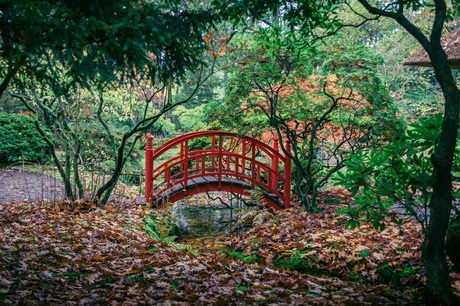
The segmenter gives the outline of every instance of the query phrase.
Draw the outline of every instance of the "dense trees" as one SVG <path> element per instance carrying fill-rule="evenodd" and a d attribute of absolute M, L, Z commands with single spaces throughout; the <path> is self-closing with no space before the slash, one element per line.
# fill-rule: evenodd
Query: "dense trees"
<path fill-rule="evenodd" d="M 82 144 L 82 132 L 85 128 L 81 122 L 96 119 L 107 135 L 107 140 L 111 143 L 114 162 L 110 179 L 97 190 L 95 200 L 106 203 L 126 161 L 140 137 L 139 133 L 148 129 L 160 118 L 177 104 L 184 103 L 190 99 L 209 73 L 201 68 L 195 86 L 184 99 L 176 103 L 169 99 L 159 105 L 152 100 L 165 88 L 169 88 L 173 82 L 179 82 L 185 72 L 199 68 L 204 62 L 198 57 L 209 47 L 202 38 L 214 19 L 213 15 L 204 8 L 193 7 L 193 3 L 184 5 L 178 1 L 153 2 L 149 1 L 112 1 L 108 6 L 99 1 L 86 2 L 50 1 L 2 1 L 0 8 L 2 66 L 0 95 L 8 88 L 11 95 L 21 100 L 29 111 L 34 114 L 36 126 L 47 143 L 66 186 L 66 196 L 75 197 L 70 181 L 72 176 L 79 196 L 84 196 L 79 176 L 80 159 Z M 126 115 L 126 111 L 136 113 L 128 129 L 117 140 L 106 122 L 107 111 L 111 106 L 106 103 L 107 95 L 116 88 L 119 104 L 115 106 L 119 115 Z M 143 103 L 135 109 L 126 104 L 132 96 L 134 86 L 140 91 L 136 99 L 143 97 Z M 60 137 L 49 137 L 41 127 L 43 123 Z M 64 166 L 55 152 L 58 147 L 65 151 Z M 86 97 L 79 94 L 87 90 Z"/>
<path fill-rule="evenodd" d="M 455 300 L 450 286 L 447 262 L 444 250 L 444 242 L 452 206 L 452 182 L 451 171 L 456 142 L 459 119 L 459 92 L 445 53 L 440 42 L 444 25 L 452 17 L 452 11 L 444 0 L 433 0 L 434 4 L 414 1 L 397 1 L 381 3 L 375 3 L 364 0 L 339 2 L 339 1 L 312 2 L 296 1 L 273 1 L 268 3 L 256 0 L 255 1 L 233 2 L 227 3 L 223 6 L 226 13 L 235 20 L 242 20 L 242 12 L 247 12 L 254 19 L 267 21 L 266 12 L 272 15 L 281 14 L 283 19 L 293 30 L 300 31 L 307 37 L 319 37 L 337 32 L 341 28 L 348 26 L 340 21 L 338 12 L 342 9 L 348 9 L 355 13 L 359 18 L 352 26 L 357 27 L 370 21 L 382 18 L 388 18 L 394 20 L 424 48 L 428 54 L 434 69 L 435 77 L 441 88 L 444 96 L 444 112 L 440 140 L 430 159 L 433 164 L 433 193 L 430 205 L 430 220 L 422 250 L 425 264 L 427 268 L 427 285 L 425 293 L 425 302 L 432 305 L 437 304 L 454 304 Z M 424 33 L 420 27 L 410 20 L 410 14 L 428 6 L 432 9 L 429 34 Z"/>
<path fill-rule="evenodd" d="M 400 131 L 401 125 L 387 93 L 376 74 L 376 68 L 381 59 L 364 46 L 359 44 L 347 46 L 333 43 L 325 47 L 317 49 L 315 53 L 297 49 L 295 37 L 290 37 L 289 32 L 279 28 L 266 30 L 260 29 L 256 33 L 240 38 L 240 43 L 236 43 L 236 49 L 243 50 L 233 55 L 236 65 L 228 69 L 233 77 L 228 80 L 225 98 L 226 104 L 212 113 L 212 117 L 218 120 L 219 126 L 237 130 L 242 134 L 265 135 L 271 130 L 280 139 L 288 139 L 292 145 L 292 158 L 295 165 L 294 178 L 296 193 L 307 210 L 311 211 L 316 208 L 316 196 L 319 189 L 325 185 L 334 173 L 343 167 L 350 154 L 370 146 L 376 146 L 391 133 L 397 135 Z"/>

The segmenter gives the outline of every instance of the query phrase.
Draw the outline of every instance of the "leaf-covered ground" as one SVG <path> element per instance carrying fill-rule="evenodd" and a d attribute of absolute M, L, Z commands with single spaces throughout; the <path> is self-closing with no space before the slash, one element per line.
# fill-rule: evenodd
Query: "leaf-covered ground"
<path fill-rule="evenodd" d="M 292 210 L 280 213 L 276 219 L 232 239 L 228 237 L 189 240 L 192 249 L 177 251 L 174 246 L 155 242 L 143 230 L 143 216 L 149 213 L 145 208 L 126 205 L 116 208 L 78 210 L 60 209 L 52 204 L 17 203 L 0 203 L 0 304 L 108 304 L 112 305 L 163 304 L 215 304 L 219 305 L 238 304 L 316 305 L 407 304 L 420 304 L 423 278 L 419 273 L 406 281 L 408 290 L 394 290 L 383 284 L 375 284 L 376 265 L 387 259 L 391 271 L 420 265 L 418 246 L 420 238 L 418 231 L 406 224 L 406 236 L 399 236 L 390 229 L 385 233 L 375 233 L 366 229 L 345 232 L 337 217 L 327 210 L 324 215 L 309 215 Z M 318 263 L 323 270 L 338 271 L 336 278 L 332 273 L 304 273 L 274 267 L 273 263 L 295 257 L 310 260 L 312 264 Z M 246 256 L 257 255 L 255 261 L 232 259 L 228 250 L 241 250 Z M 357 275 L 354 279 L 346 274 L 355 270 Z M 192 255 L 191 250 L 199 250 L 199 256 Z"/>

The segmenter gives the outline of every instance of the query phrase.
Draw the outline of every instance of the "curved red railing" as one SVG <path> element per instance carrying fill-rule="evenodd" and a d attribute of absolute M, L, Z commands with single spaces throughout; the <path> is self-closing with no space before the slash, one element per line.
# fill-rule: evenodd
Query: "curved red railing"
<path fill-rule="evenodd" d="M 247 137 L 239 137 L 234 133 L 222 131 L 201 131 L 181 135 L 165 143 L 154 150 L 152 144 L 153 135 L 147 134 L 146 161 L 145 194 L 147 203 L 150 203 L 163 193 L 177 185 L 181 185 L 186 193 L 187 185 L 191 179 L 208 176 L 216 176 L 219 189 L 226 190 L 226 186 L 222 186 L 222 177 L 233 177 L 249 184 L 253 187 L 257 185 L 279 198 L 287 209 L 290 205 L 291 171 L 291 162 L 290 158 L 280 153 L 278 147 L 278 139 L 275 138 L 273 148 L 258 140 Z M 211 148 L 189 151 L 190 141 L 199 138 L 211 138 Z M 178 146 L 179 154 L 155 167 L 155 162 L 161 155 Z M 286 150 L 290 153 L 290 144 L 286 140 Z M 283 175 L 279 169 L 283 169 Z M 235 147 L 230 150 L 231 145 Z M 152 184 L 156 181 L 156 186 Z"/>

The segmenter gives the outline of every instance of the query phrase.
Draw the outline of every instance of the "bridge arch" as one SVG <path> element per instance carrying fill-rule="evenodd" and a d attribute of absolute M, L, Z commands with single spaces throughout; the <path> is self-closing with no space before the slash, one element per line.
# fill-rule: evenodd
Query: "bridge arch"
<path fill-rule="evenodd" d="M 145 194 L 146 202 L 150 204 L 161 205 L 167 202 L 174 202 L 194 194 L 210 191 L 227 191 L 247 195 L 257 186 L 261 189 L 267 206 L 277 210 L 290 207 L 291 171 L 291 159 L 278 151 L 278 139 L 275 138 L 273 147 L 250 137 L 241 137 L 234 133 L 229 132 L 212 130 L 195 132 L 182 135 L 170 140 L 154 150 L 152 143 L 153 136 L 148 132 L 147 137 L 145 171 Z M 176 150 L 180 153 L 156 166 L 155 161 L 164 154 Z M 290 151 L 290 144 L 286 141 L 286 150 Z"/>

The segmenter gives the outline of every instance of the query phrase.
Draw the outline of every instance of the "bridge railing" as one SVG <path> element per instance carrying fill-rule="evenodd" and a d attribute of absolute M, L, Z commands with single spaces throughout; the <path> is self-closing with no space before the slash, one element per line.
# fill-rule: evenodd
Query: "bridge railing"
<path fill-rule="evenodd" d="M 147 134 L 146 159 L 146 169 L 145 192 L 147 204 L 171 188 L 179 186 L 186 190 L 189 180 L 201 177 L 216 176 L 220 188 L 223 177 L 233 177 L 248 183 L 253 187 L 258 185 L 281 200 L 286 208 L 290 205 L 291 171 L 291 162 L 290 158 L 279 152 L 278 139 L 275 138 L 273 148 L 258 140 L 247 137 L 240 137 L 233 133 L 221 131 L 202 131 L 182 135 L 171 140 L 154 150 L 152 146 L 152 136 Z M 176 156 L 155 166 L 155 161 L 165 153 L 174 149 L 179 152 Z M 190 150 L 191 140 L 204 139 L 205 148 Z M 290 144 L 286 141 L 286 151 L 290 151 Z"/>

